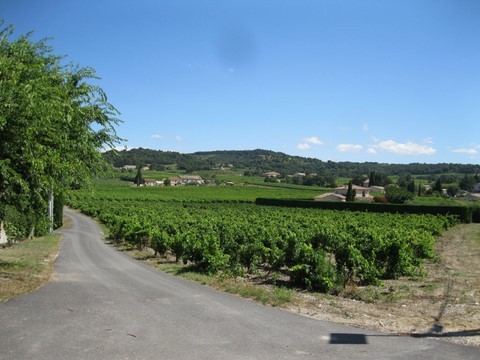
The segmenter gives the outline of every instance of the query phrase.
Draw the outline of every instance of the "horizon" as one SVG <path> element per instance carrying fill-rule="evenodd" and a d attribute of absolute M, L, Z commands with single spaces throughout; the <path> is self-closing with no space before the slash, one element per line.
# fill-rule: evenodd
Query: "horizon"
<path fill-rule="evenodd" d="M 393 163 L 373 161 L 360 161 L 342 160 L 338 161 L 328 160 L 318 159 L 320 158 L 306 156 L 289 154 L 284 152 L 265 149 L 260 148 L 252 149 L 248 149 L 238 150 L 234 149 L 226 150 L 204 150 L 192 152 L 180 152 L 172 150 L 153 149 L 145 147 L 138 147 L 134 148 L 120 148 L 115 148 L 104 151 L 102 153 L 113 151 L 119 152 L 144 149 L 145 150 L 178 153 L 182 155 L 194 155 L 198 153 L 226 152 L 242 152 L 265 151 L 272 152 L 294 157 L 298 157 L 312 159 L 324 162 L 333 162 L 342 163 L 346 162 L 355 163 L 371 163 L 383 165 L 413 165 L 417 164 L 424 165 L 439 165 L 444 164 L 474 166 L 480 166 L 480 164 L 472 163 L 441 162 L 435 163 L 421 162 L 399 163 Z"/>
<path fill-rule="evenodd" d="M 105 91 L 111 103 L 120 111 L 123 122 L 116 128 L 119 136 L 128 140 L 123 146 L 189 153 L 226 148 L 238 150 L 264 148 L 297 156 L 337 162 L 418 163 L 476 164 L 480 162 L 480 66 L 480 21 L 480 2 L 467 0 L 381 2 L 376 0 L 356 1 L 262 1 L 165 0 L 161 2 L 138 0 L 134 4 L 111 0 L 74 2 L 14 0 L 3 0 L 0 5 L 4 27 L 11 23 L 15 29 L 14 37 L 33 31 L 32 41 L 52 37 L 47 43 L 57 55 L 66 55 L 66 61 L 94 68 L 101 79 L 95 82 Z"/>

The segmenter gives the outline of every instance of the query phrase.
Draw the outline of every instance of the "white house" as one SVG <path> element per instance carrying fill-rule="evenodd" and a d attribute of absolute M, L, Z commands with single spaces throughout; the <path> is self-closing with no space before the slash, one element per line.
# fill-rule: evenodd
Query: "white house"
<path fill-rule="evenodd" d="M 181 181 L 184 185 L 196 184 L 197 185 L 202 185 L 205 183 L 203 179 L 200 176 L 196 175 L 180 175 L 179 177 Z"/>
<path fill-rule="evenodd" d="M 272 171 L 270 172 L 264 173 L 263 176 L 266 177 L 277 177 L 281 175 L 281 174 L 277 172 Z"/>
<path fill-rule="evenodd" d="M 359 186 L 355 185 L 352 185 L 352 189 L 356 191 L 356 198 L 361 197 L 366 197 L 368 196 L 371 189 L 369 188 Z M 348 185 L 346 185 L 339 187 L 335 188 L 335 194 L 340 194 L 346 196 L 348 191 Z"/>

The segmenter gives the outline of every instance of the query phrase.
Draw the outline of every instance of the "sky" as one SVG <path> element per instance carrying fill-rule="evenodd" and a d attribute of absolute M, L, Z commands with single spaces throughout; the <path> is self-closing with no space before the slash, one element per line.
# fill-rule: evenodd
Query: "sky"
<path fill-rule="evenodd" d="M 57 55 L 66 55 L 69 61 L 94 68 L 101 79 L 98 83 L 121 114 L 117 134 L 127 140 L 117 145 L 121 148 L 147 148 L 185 153 L 200 151 L 265 149 L 328 161 L 407 163 L 480 163 L 480 1 L 474 0 L 262 0 L 223 1 L 187 0 L 0 0 L 0 19 L 14 26 L 16 36 L 33 30 L 32 41 L 51 36 L 49 43 Z"/>

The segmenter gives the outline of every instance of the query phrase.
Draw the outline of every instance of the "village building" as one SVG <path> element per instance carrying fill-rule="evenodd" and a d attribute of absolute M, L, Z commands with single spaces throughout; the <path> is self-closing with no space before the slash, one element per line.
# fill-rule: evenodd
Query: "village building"
<path fill-rule="evenodd" d="M 272 172 L 267 172 L 262 175 L 265 177 L 277 177 L 281 175 L 281 174 L 277 172 L 271 171 Z"/>
<path fill-rule="evenodd" d="M 345 201 L 348 190 L 348 185 L 335 188 L 335 193 L 326 193 L 318 196 L 313 199 L 316 201 Z M 373 201 L 374 197 L 370 193 L 372 188 L 368 188 L 355 185 L 353 185 L 351 190 L 355 190 L 356 195 L 355 198 L 356 201 Z"/>

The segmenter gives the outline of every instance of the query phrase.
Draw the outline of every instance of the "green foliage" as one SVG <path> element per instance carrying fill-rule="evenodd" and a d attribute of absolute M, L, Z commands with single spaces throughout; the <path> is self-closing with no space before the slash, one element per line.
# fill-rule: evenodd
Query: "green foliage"
<path fill-rule="evenodd" d="M 392 185 L 385 188 L 385 197 L 389 203 L 398 204 L 404 204 L 407 200 L 412 200 L 414 196 L 412 192 L 411 193 L 408 189 L 397 187 Z"/>
<path fill-rule="evenodd" d="M 25 237 L 34 229 L 37 234 L 44 233 L 49 227 L 47 216 L 47 201 L 49 192 L 61 193 L 65 188 L 87 184 L 92 174 L 102 172 L 105 163 L 99 151 L 104 146 L 112 146 L 117 139 L 113 127 L 118 121 L 115 117 L 117 111 L 107 100 L 105 93 L 96 85 L 90 85 L 88 81 L 97 79 L 93 69 L 80 67 L 70 64 L 64 65 L 63 57 L 57 56 L 44 40 L 32 42 L 27 34 L 13 39 L 13 27 L 9 26 L 0 30 L 0 131 L 2 139 L 0 143 L 0 193 L 3 193 L 2 203 L 16 208 L 19 215 L 17 224 L 10 223 L 10 229 L 15 228 L 15 236 Z M 29 221 L 19 221 L 22 216 L 29 217 Z M 30 228 L 24 227 L 27 222 Z"/>
<path fill-rule="evenodd" d="M 438 175 L 448 173 L 473 174 L 480 172 L 479 164 L 425 164 L 421 163 L 403 164 L 387 164 L 371 162 L 360 163 L 324 161 L 318 159 L 295 156 L 273 151 L 259 149 L 251 150 L 217 151 L 199 152 L 188 154 L 181 154 L 176 152 L 144 149 L 140 148 L 116 152 L 112 151 L 104 154 L 109 163 L 117 167 L 129 165 L 151 164 L 152 168 L 163 169 L 167 168 L 171 169 L 176 167 L 190 171 L 194 171 L 231 166 L 235 169 L 242 169 L 245 176 L 259 176 L 263 173 L 274 170 L 282 174 L 293 174 L 299 172 L 310 174 L 314 173 L 321 177 L 338 177 L 355 178 L 374 172 L 376 176 L 375 185 L 386 186 L 391 182 L 388 176 L 400 175 L 407 173 L 421 175 Z M 319 186 L 330 187 L 325 184 Z"/>
<path fill-rule="evenodd" d="M 159 201 L 168 191 L 181 189 L 165 188 L 148 191 L 148 197 L 142 197 L 142 188 L 114 188 L 96 188 L 95 196 L 81 190 L 70 195 L 69 204 L 102 221 L 110 230 L 111 237 L 139 248 L 149 246 L 159 255 L 169 253 L 198 271 L 209 273 L 221 271 L 237 274 L 247 271 L 254 272 L 261 268 L 273 272 L 287 272 L 293 285 L 327 292 L 348 283 L 363 284 L 374 284 L 386 278 L 418 274 L 424 259 L 433 257 L 434 236 L 441 234 L 444 229 L 457 223 L 459 218 L 453 216 L 415 215 L 404 215 L 383 213 L 355 212 L 259 206 L 249 203 L 211 201 L 207 190 L 205 200 Z"/>

